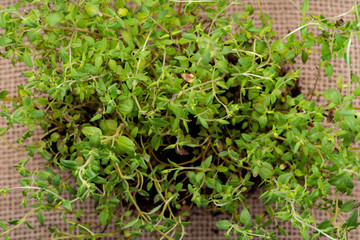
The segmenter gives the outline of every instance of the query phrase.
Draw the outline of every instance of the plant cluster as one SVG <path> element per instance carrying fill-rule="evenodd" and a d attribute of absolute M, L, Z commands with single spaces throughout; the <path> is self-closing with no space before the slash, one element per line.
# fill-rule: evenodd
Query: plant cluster
<path fill-rule="evenodd" d="M 351 71 L 350 50 L 354 36 L 360 33 L 359 12 L 356 2 L 350 11 L 334 18 L 308 14 L 310 1 L 306 0 L 298 7 L 303 16 L 301 26 L 281 39 L 271 28 L 272 20 L 267 14 L 259 14 L 263 26 L 257 27 L 253 21 L 254 7 L 246 5 L 243 12 L 225 16 L 232 6 L 242 4 L 235 1 L 187 1 L 119 0 L 114 2 L 107 0 L 75 1 L 56 0 L 24 1 L 0 10 L 0 26 L 5 32 L 0 37 L 1 55 L 14 63 L 23 62 L 31 69 L 22 74 L 28 79 L 25 86 L 18 86 L 18 96 L 9 96 L 6 90 L 0 92 L 0 100 L 13 102 L 11 107 L 2 106 L 1 116 L 6 117 L 7 127 L 0 129 L 1 136 L 17 124 L 24 124 L 28 129 L 18 141 L 29 153 L 29 158 L 22 159 L 16 167 L 21 177 L 21 187 L 1 190 L 4 194 L 16 189 L 21 189 L 24 197 L 20 205 L 26 207 L 29 199 L 38 201 L 25 217 L 8 221 L 12 228 L 0 221 L 4 236 L 24 222 L 32 228 L 26 218 L 29 214 L 36 213 L 40 224 L 44 225 L 43 211 L 58 211 L 71 228 L 67 234 L 56 228 L 50 228 L 52 239 L 94 239 L 119 233 L 128 238 L 134 238 L 149 230 L 162 239 L 182 239 L 186 234 L 186 206 L 207 207 L 230 214 L 230 218 L 217 222 L 217 227 L 224 230 L 227 238 L 234 235 L 241 239 L 274 239 L 276 234 L 268 230 L 267 225 L 277 227 L 280 234 L 287 234 L 278 222 L 291 222 L 300 232 L 304 240 L 325 236 L 331 239 L 346 239 L 348 232 L 358 226 L 358 204 L 353 200 L 341 202 L 341 194 L 351 195 L 354 186 L 353 179 L 360 174 L 357 148 L 353 145 L 360 139 L 360 125 L 357 111 L 352 102 L 360 93 L 359 85 L 352 93 L 350 87 L 352 83 L 359 84 L 359 77 Z M 331 61 L 344 58 L 348 67 L 347 84 L 342 84 L 342 77 L 338 76 L 338 89 L 329 89 L 322 94 L 329 102 L 324 106 L 318 106 L 298 92 L 296 83 L 301 71 L 294 66 L 297 60 L 305 63 L 316 45 L 321 47 L 320 69 L 324 69 L 328 78 L 334 79 Z M 110 233 L 96 233 L 90 224 L 77 221 L 82 215 L 82 210 L 74 211 L 73 205 L 88 198 L 96 200 L 98 204 L 96 210 L 102 225 L 116 224 L 118 231 Z M 260 199 L 267 209 L 263 215 L 252 216 L 246 201 L 251 189 L 260 187 L 263 192 Z M 31 171 L 26 168 L 28 160 L 37 153 L 47 160 L 47 164 Z M 23 144 L 34 132 L 38 125 L 46 132 L 40 141 L 33 144 Z M 332 218 L 320 223 L 316 220 L 313 209 L 332 213 Z M 61 176 L 53 168 L 72 172 L 76 185 Z M 332 126 L 326 129 L 321 123 L 330 112 L 334 113 Z M 353 13 L 356 19 L 345 23 L 339 18 Z M 312 33 L 310 26 L 315 26 L 321 33 Z M 32 6 L 28 11 L 19 11 L 22 6 Z M 283 71 L 285 65 L 290 66 L 289 72 Z M 350 212 L 350 218 L 342 215 Z"/>

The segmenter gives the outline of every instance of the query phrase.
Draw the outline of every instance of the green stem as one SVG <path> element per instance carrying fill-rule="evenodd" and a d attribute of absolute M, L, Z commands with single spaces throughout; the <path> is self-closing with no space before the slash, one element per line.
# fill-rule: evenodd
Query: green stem
<path fill-rule="evenodd" d="M 149 219 L 140 208 L 137 203 L 135 199 L 133 197 L 130 191 L 128 183 L 126 181 L 126 192 L 127 192 L 129 197 L 131 201 L 134 205 L 137 210 L 142 218 L 148 223 L 150 224 L 150 220 Z M 124 180 L 125 179 L 118 164 L 116 162 L 115 165 L 117 172 L 122 180 Z M 156 231 L 160 233 L 161 235 L 167 239 L 172 240 L 172 238 L 163 233 L 163 232 L 156 227 L 155 226 Z"/>
<path fill-rule="evenodd" d="M 6 234 L 19 227 L 22 223 L 26 221 L 27 217 L 38 210 L 42 208 L 44 206 L 40 206 L 28 212 L 23 218 L 19 220 L 18 224 L 13 227 L 8 229 L 4 232 L 0 233 L 0 236 L 2 236 Z"/>

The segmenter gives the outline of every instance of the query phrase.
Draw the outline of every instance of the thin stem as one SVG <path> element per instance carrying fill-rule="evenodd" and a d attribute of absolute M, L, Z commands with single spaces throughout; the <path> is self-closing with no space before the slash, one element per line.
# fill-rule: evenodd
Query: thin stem
<path fill-rule="evenodd" d="M 130 191 L 129 186 L 127 182 L 125 182 L 126 184 L 126 190 L 128 194 L 129 197 L 137 210 L 141 216 L 146 222 L 150 223 L 150 219 L 145 215 L 138 205 L 136 201 L 132 195 Z M 123 180 L 125 179 L 122 173 L 118 164 L 114 162 L 116 170 L 119 175 L 119 177 Z M 163 232 L 156 227 L 155 228 L 157 232 L 158 232 L 164 237 L 172 240 L 172 238 L 163 233 Z"/>
<path fill-rule="evenodd" d="M 3 138 L 1 136 L 0 139 L 1 140 L 7 145 L 11 148 L 16 150 L 19 151 L 28 151 L 25 149 L 21 149 L 16 147 L 12 145 Z"/>
<path fill-rule="evenodd" d="M 68 236 L 66 236 L 51 238 L 53 240 L 68 239 L 72 239 L 77 238 L 86 239 L 86 238 L 95 236 L 96 237 L 100 237 L 111 236 L 116 235 L 120 233 L 120 231 L 116 231 L 114 232 L 104 233 L 100 233 L 93 235 L 88 235 L 84 234 L 78 235 L 69 234 L 65 232 L 58 232 L 61 234 L 66 235 Z"/>
<path fill-rule="evenodd" d="M 300 11 L 303 15 L 303 12 L 300 7 L 291 0 L 288 0 Z"/>
<path fill-rule="evenodd" d="M 33 213 L 37 211 L 43 207 L 44 206 L 40 206 L 40 207 L 35 208 L 27 213 L 23 218 L 19 220 L 18 224 L 17 224 L 13 227 L 8 229 L 4 232 L 0 233 L 0 236 L 2 236 L 19 227 L 22 223 L 26 221 L 27 217 L 31 215 Z"/>
<path fill-rule="evenodd" d="M 9 97 L 5 97 L 1 99 L 0 100 L 1 101 L 15 102 L 19 102 L 22 100 L 19 98 L 13 98 Z"/>
<path fill-rule="evenodd" d="M 317 73 L 315 77 L 315 82 L 313 86 L 313 88 L 310 93 L 310 98 L 309 100 L 311 101 L 314 94 L 315 90 L 317 86 L 318 81 L 321 73 L 322 67 L 320 63 L 320 67 L 319 65 Z"/>
<path fill-rule="evenodd" d="M 319 20 L 315 22 L 311 22 L 300 27 L 294 30 L 281 39 L 281 41 L 282 41 L 288 37 L 292 34 L 308 26 L 313 25 L 318 25 L 322 24 L 319 22 L 327 21 L 332 19 L 336 19 L 349 14 L 350 13 L 357 7 L 353 6 L 350 10 L 342 14 L 332 17 L 330 17 Z M 321 26 L 325 27 L 325 25 L 323 25 Z"/>
<path fill-rule="evenodd" d="M 293 202 L 290 203 L 291 207 L 292 215 L 296 221 L 300 223 L 301 224 L 305 225 L 312 229 L 317 231 L 327 237 L 332 240 L 338 240 L 334 238 L 329 235 L 322 230 L 315 227 L 307 223 L 302 219 L 300 219 L 296 216 L 299 214 L 295 211 L 294 204 Z"/>
<path fill-rule="evenodd" d="M 351 32 L 349 39 L 349 41 L 347 47 L 347 54 L 346 58 L 347 64 L 346 62 L 347 66 L 347 71 L 348 83 L 348 87 L 347 91 L 348 89 L 347 95 L 350 96 L 351 92 L 351 71 L 350 54 L 350 49 L 352 42 L 353 32 Z"/>
<path fill-rule="evenodd" d="M 304 25 L 299 27 L 288 34 L 281 39 L 280 41 L 283 41 L 284 40 L 294 33 L 304 28 L 312 25 L 316 25 L 318 26 L 321 24 L 317 22 L 311 22 L 309 23 L 308 23 Z"/>

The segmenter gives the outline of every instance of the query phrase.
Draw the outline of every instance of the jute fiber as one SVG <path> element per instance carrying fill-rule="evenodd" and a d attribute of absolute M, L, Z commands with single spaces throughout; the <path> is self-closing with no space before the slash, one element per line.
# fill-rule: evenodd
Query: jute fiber
<path fill-rule="evenodd" d="M 346 66 L 344 62 L 340 61 L 334 65 L 334 73 L 332 78 L 328 79 L 323 72 L 317 77 L 319 61 L 319 55 L 313 54 L 305 66 L 299 63 L 295 66 L 302 68 L 299 83 L 302 92 L 309 99 L 311 93 L 320 93 L 324 90 L 337 87 L 336 80 L 340 73 L 346 80 Z M 301 21 L 301 12 L 288 0 L 260 0 L 262 11 L 274 19 L 273 27 L 280 37 L 297 28 Z M 213 240 L 224 239 L 222 232 L 217 230 L 215 223 L 220 220 L 227 219 L 225 215 L 215 215 L 206 210 L 192 209 L 190 218 L 186 221 L 192 221 L 191 225 L 187 227 L 187 232 L 192 235 L 184 239 L 205 240 Z M 20 186 L 18 181 L 21 177 L 13 166 L 17 164 L 22 158 L 27 157 L 27 151 L 17 151 L 0 140 L 0 176 L 1 188 L 8 187 L 16 187 Z M 29 216 L 28 220 L 36 229 L 30 230 L 23 224 L 10 234 L 10 239 L 18 240 L 23 239 L 50 239 L 48 228 L 57 226 L 65 231 L 68 227 L 60 216 L 53 212 L 45 214 L 45 227 L 40 227 L 35 214 Z M 28 69 L 22 64 L 12 65 L 9 61 L 0 59 L 0 91 L 5 89 L 10 92 L 9 96 L 15 96 L 17 92 L 17 85 L 24 83 L 24 78 L 21 73 Z M 30 209 L 24 209 L 18 205 L 22 202 L 21 189 L 4 197 L 0 195 L 0 221 L 22 218 Z M 327 17 L 337 16 L 351 9 L 353 0 L 312 0 L 310 4 L 310 12 L 316 14 L 322 13 Z M 247 204 L 251 206 L 250 210 L 252 215 L 265 213 L 263 202 L 258 199 L 260 190 L 249 197 Z M 353 73 L 360 75 L 360 47 L 356 39 L 351 51 Z M 4 139 L 11 145 L 23 149 L 15 141 L 26 129 L 20 125 L 5 134 Z M 96 206 L 94 201 L 88 200 L 81 205 L 75 206 L 75 210 L 82 208 L 88 213 L 87 220 L 91 222 L 99 222 L 96 215 L 92 215 Z M 279 235 L 278 239 L 302 239 L 297 229 L 288 224 L 283 224 L 282 227 L 288 232 L 288 236 Z M 31 169 L 45 162 L 40 156 L 34 156 L 27 165 Z M 359 183 L 356 183 L 351 199 L 360 200 Z M 350 232 L 350 239 L 360 239 L 360 229 Z M 329 216 L 320 211 L 316 216 L 318 222 L 326 220 Z M 323 98 L 314 96 L 311 100 L 316 100 L 318 104 L 322 105 L 326 103 Z M 259 13 L 257 1 L 239 1 L 252 3 L 257 13 Z M 0 5 L 14 4 L 18 1 L 8 1 L 0 0 Z M 236 12 L 242 10 L 243 6 L 232 7 L 229 12 Z M 154 236 L 147 233 L 139 239 L 154 239 Z M 31 141 L 36 141 L 43 133 L 38 131 Z M 0 118 L 0 127 L 5 127 L 5 119 Z M 300 7 L 303 1 L 293 0 Z M 71 172 L 62 172 L 62 176 L 68 176 Z M 109 227 L 106 231 L 113 231 L 117 229 Z M 118 236 L 105 239 L 122 239 Z M 98 232 L 102 231 L 104 227 L 99 227 Z M 344 201 L 351 198 L 343 196 Z M 253 19 L 258 19 L 256 14 Z M 344 17 L 345 21 L 350 19 Z M 260 22 L 255 20 L 256 24 Z"/>

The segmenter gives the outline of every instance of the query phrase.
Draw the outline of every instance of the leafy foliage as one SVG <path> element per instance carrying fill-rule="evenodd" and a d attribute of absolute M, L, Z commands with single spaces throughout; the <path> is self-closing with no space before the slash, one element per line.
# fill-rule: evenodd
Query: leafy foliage
<path fill-rule="evenodd" d="M 243 12 L 226 17 L 225 13 L 232 5 L 241 3 L 229 1 L 180 3 L 164 1 L 136 0 L 134 8 L 129 6 L 130 1 L 120 0 L 113 3 L 107 0 L 81 1 L 65 1 L 61 0 L 23 1 L 0 11 L 0 27 L 6 31 L 0 37 L 1 56 L 14 62 L 23 62 L 31 69 L 23 73 L 28 79 L 26 86 L 19 86 L 18 97 L 8 97 L 8 91 L 0 91 L 0 99 L 13 102 L 11 109 L 3 105 L 1 116 L 6 117 L 9 129 L 23 123 L 29 129 L 18 141 L 21 145 L 40 126 L 45 132 L 41 142 L 26 146 L 30 157 L 39 152 L 48 162 L 48 166 L 32 172 L 26 169 L 28 158 L 21 160 L 16 167 L 23 178 L 20 182 L 24 197 L 22 204 L 26 208 L 27 199 L 34 198 L 39 202 L 31 207 L 41 225 L 45 225 L 43 211 L 61 210 L 65 220 L 71 227 L 67 237 L 95 239 L 109 234 L 94 232 L 90 223 L 79 223 L 68 217 L 67 213 L 83 214 L 73 208 L 74 202 L 92 198 L 98 202 L 97 211 L 101 225 L 116 224 L 119 234 L 134 238 L 146 231 L 154 232 L 163 239 L 179 239 L 184 238 L 187 212 L 181 206 L 194 204 L 198 207 L 209 207 L 231 214 L 231 218 L 222 220 L 216 224 L 218 228 L 226 231 L 225 236 L 236 235 L 241 239 L 258 238 L 271 239 L 277 236 L 265 228 L 272 224 L 278 228 L 280 234 L 287 234 L 277 222 L 291 222 L 300 232 L 304 239 L 326 236 L 331 239 L 346 239 L 348 232 L 359 225 L 356 201 L 341 202 L 340 197 L 343 192 L 350 196 L 354 187 L 353 178 L 359 176 L 358 152 L 354 145 L 360 137 L 359 118 L 352 102 L 359 93 L 358 87 L 351 95 L 350 84 L 359 82 L 359 77 L 350 72 L 350 48 L 353 36 L 359 33 L 357 20 L 345 24 L 309 14 L 309 1 L 304 1 L 301 7 L 303 21 L 298 29 L 281 38 L 272 30 L 269 16 L 261 14 L 262 26 L 256 27 L 252 19 L 253 9 L 251 5 L 246 5 Z M 315 45 L 321 46 L 321 66 L 329 79 L 333 79 L 333 60 L 344 58 L 348 66 L 348 85 L 342 85 L 340 75 L 338 81 L 339 89 L 330 89 L 324 92 L 324 98 L 330 102 L 321 108 L 294 91 L 301 71 L 292 65 L 300 58 L 305 64 Z M 267 214 L 253 217 L 246 204 L 247 197 L 253 187 L 262 187 L 263 193 L 260 198 L 267 209 Z M 311 208 L 333 213 L 332 219 L 321 223 L 317 222 Z M 73 187 L 50 167 L 72 172 L 77 183 Z M 332 127 L 326 128 L 321 124 L 330 113 L 334 114 Z M 31 228 L 25 217 L 7 222 L 17 226 L 25 222 Z M 57 229 L 50 229 L 54 239 L 65 234 Z M 307 28 L 312 25 L 318 27 L 322 34 L 314 34 Z M 19 11 L 20 5 L 33 6 L 24 14 Z M 7 237 L 10 229 L 1 221 L 0 226 Z M 355 5 L 348 13 L 354 12 L 358 17 L 358 10 Z M 282 70 L 285 65 L 293 67 L 287 73 Z M 63 197 L 65 191 L 72 195 L 71 200 Z M 340 212 L 352 212 L 348 219 Z M 341 88 L 348 89 L 346 96 L 341 93 Z M 3 136 L 8 128 L 1 128 L 0 132 Z M 200 15 L 200 9 L 205 13 L 205 17 Z M 12 189 L 2 189 L 6 193 Z"/>

